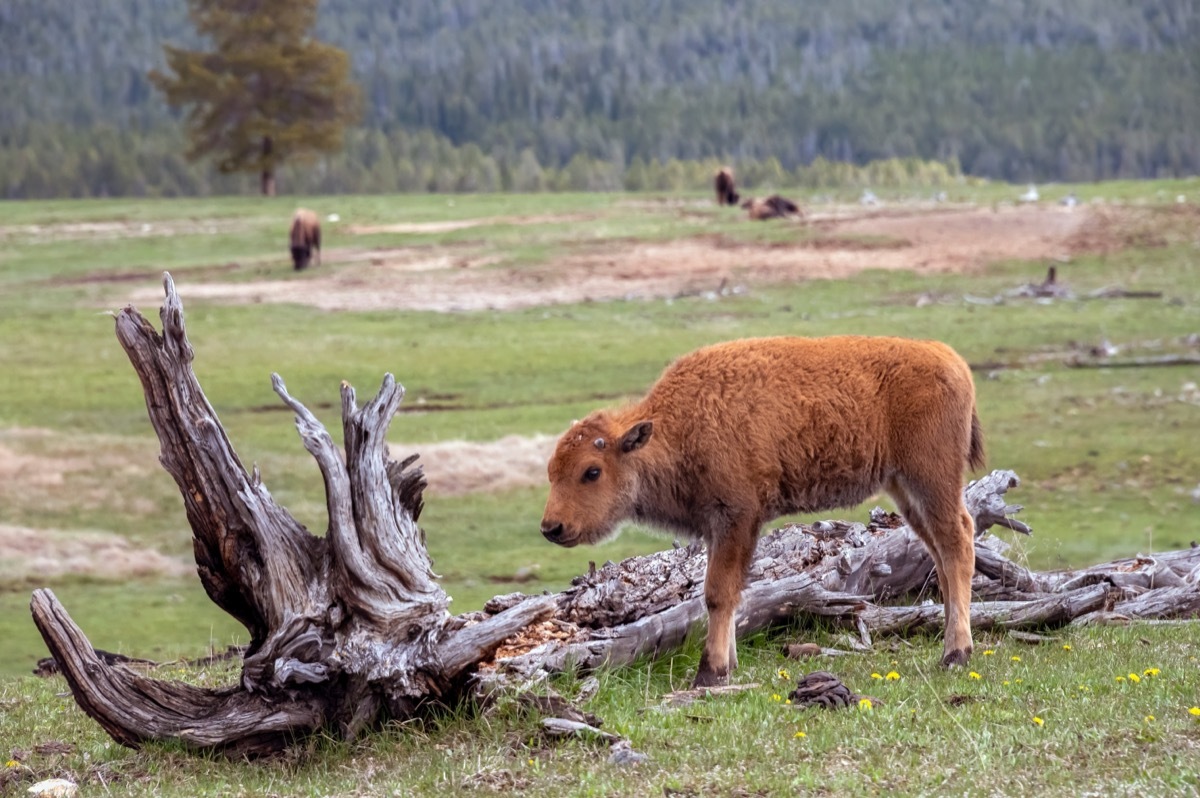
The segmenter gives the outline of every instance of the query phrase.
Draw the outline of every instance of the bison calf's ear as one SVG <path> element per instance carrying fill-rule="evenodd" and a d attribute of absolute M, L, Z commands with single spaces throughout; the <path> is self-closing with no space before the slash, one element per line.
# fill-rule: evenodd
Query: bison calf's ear
<path fill-rule="evenodd" d="M 651 438 L 653 431 L 653 421 L 646 420 L 638 423 L 625 433 L 621 442 L 621 448 L 622 452 L 627 453 L 631 452 L 645 445 Z"/>

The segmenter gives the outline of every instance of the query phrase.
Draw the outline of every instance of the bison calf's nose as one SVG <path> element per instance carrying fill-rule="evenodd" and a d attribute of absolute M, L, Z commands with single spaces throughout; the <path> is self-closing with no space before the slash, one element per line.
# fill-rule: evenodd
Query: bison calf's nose
<path fill-rule="evenodd" d="M 562 523 L 556 523 L 547 521 L 543 521 L 541 525 L 541 531 L 545 538 L 552 542 L 559 542 L 564 532 L 564 527 Z"/>

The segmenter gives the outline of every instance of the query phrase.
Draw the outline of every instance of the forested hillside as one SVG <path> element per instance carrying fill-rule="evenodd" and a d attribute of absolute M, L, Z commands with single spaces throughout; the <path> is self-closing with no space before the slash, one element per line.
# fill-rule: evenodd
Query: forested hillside
<path fill-rule="evenodd" d="M 897 4 L 888 0 L 610 0 L 606 2 L 552 2 L 548 0 L 323 0 L 317 34 L 349 52 L 367 101 L 364 127 L 349 137 L 346 154 L 281 179 L 283 191 L 487 190 L 493 188 L 622 187 L 634 174 L 679 160 L 717 159 L 790 171 L 819 158 L 856 162 L 908 156 L 959 164 L 966 173 L 1015 180 L 1074 180 L 1190 174 L 1200 171 L 1200 9 L 1191 0 L 974 0 Z M 243 184 L 182 161 L 179 125 L 145 78 L 147 70 L 163 65 L 162 42 L 195 45 L 182 0 L 3 0 L 0 13 L 0 192 L 7 196 L 204 193 L 239 189 Z"/>

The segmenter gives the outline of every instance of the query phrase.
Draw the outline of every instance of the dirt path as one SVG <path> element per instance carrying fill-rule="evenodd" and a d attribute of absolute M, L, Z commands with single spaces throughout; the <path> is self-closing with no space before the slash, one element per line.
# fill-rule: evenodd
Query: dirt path
<path fill-rule="evenodd" d="M 846 277 L 867 269 L 904 269 L 927 273 L 968 271 L 998 260 L 1055 258 L 1072 255 L 1095 237 L 1082 235 L 1091 225 L 1093 214 L 1088 208 L 1030 207 L 984 208 L 943 206 L 931 209 L 841 209 L 811 216 L 807 222 L 819 235 L 797 235 L 796 243 L 749 244 L 714 235 L 657 242 L 618 240 L 583 246 L 549 264 L 525 268 L 496 268 L 494 254 L 471 249 L 446 247 L 370 250 L 362 248 L 330 249 L 325 258 L 326 271 L 308 279 L 193 283 L 179 286 L 184 301 L 203 299 L 240 304 L 268 302 L 304 304 L 328 310 L 428 310 L 444 312 L 492 309 L 503 310 L 586 301 L 663 298 L 718 288 L 723 279 L 767 284 L 802 279 Z M 120 300 L 148 306 L 159 301 L 162 291 L 154 284 L 122 295 Z"/>

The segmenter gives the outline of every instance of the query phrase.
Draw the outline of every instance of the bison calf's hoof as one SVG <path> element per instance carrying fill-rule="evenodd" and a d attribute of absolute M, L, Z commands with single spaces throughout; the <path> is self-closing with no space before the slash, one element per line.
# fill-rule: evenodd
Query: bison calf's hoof
<path fill-rule="evenodd" d="M 708 669 L 702 667 L 696 675 L 692 683 L 692 689 L 725 686 L 728 682 L 728 673 L 719 673 L 714 670 Z"/>
<path fill-rule="evenodd" d="M 945 668 L 963 667 L 967 665 L 971 652 L 969 649 L 956 649 L 945 654 L 941 661 L 941 666 Z"/>

